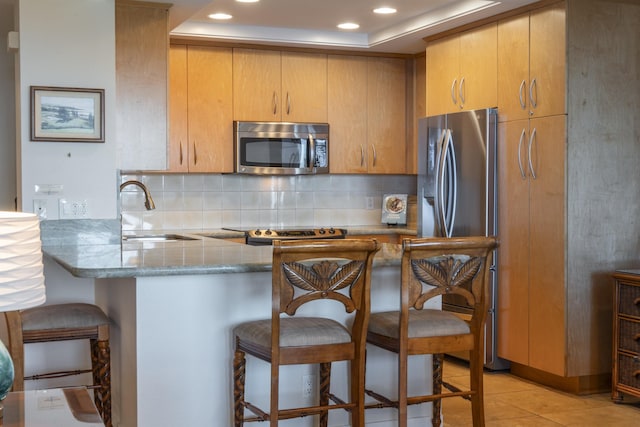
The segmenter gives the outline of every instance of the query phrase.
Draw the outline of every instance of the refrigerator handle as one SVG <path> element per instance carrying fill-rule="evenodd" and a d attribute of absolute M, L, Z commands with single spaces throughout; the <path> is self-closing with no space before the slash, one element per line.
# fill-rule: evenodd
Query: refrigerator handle
<path fill-rule="evenodd" d="M 522 161 L 521 151 L 522 147 L 525 137 L 526 133 L 524 127 L 523 129 L 520 138 L 518 146 L 518 163 L 520 170 L 522 179 L 526 179 L 526 175 L 524 169 Z"/>
<path fill-rule="evenodd" d="M 438 158 L 436 185 L 435 195 L 436 194 L 435 210 L 436 222 L 441 236 L 446 236 L 447 230 L 446 225 L 445 208 L 446 204 L 445 193 L 444 194 L 445 188 L 446 166 L 447 160 L 447 136 L 449 131 L 448 129 L 444 129 L 438 141 L 438 146 L 440 150 Z"/>
<path fill-rule="evenodd" d="M 455 216 L 457 189 L 457 175 L 455 157 L 455 151 L 453 145 L 452 132 L 448 128 L 443 134 L 441 155 L 439 161 L 439 171 L 437 184 L 439 203 L 437 204 L 438 208 L 438 221 L 441 232 L 444 237 L 451 237 L 455 220 Z"/>
<path fill-rule="evenodd" d="M 447 225 L 447 230 L 446 237 L 452 237 L 457 207 L 457 178 L 458 178 L 456 166 L 456 158 L 455 147 L 453 143 L 453 138 L 452 131 L 448 129 L 447 138 L 447 145 L 449 168 L 449 188 L 447 204 L 447 215 L 446 219 Z"/>
<path fill-rule="evenodd" d="M 533 143 L 536 138 L 536 132 L 537 130 L 538 129 L 534 128 L 531 134 L 529 139 L 528 152 L 528 157 L 529 169 L 531 173 L 532 178 L 535 179 L 537 178 L 536 175 L 533 165 L 532 156 L 532 147 Z"/>

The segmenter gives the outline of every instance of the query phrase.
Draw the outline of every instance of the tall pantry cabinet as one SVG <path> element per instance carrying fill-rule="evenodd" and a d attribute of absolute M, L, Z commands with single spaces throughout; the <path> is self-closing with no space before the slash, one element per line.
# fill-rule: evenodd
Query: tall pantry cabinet
<path fill-rule="evenodd" d="M 499 194 L 499 214 L 501 239 L 499 280 L 501 285 L 499 336 L 498 354 L 509 360 L 559 375 L 564 375 L 564 330 L 558 326 L 564 324 L 564 288 L 558 284 L 564 275 L 564 175 L 566 128 L 565 103 L 565 7 L 559 4 L 500 21 L 498 25 L 498 49 L 499 147 L 498 160 Z M 542 58 L 538 52 L 546 52 Z"/>
<path fill-rule="evenodd" d="M 569 0 L 565 2 L 542 2 L 547 5 L 498 22 L 499 192 L 499 235 L 498 355 L 512 361 L 512 372 L 569 391 L 580 393 L 607 388 L 611 370 L 611 319 L 613 288 L 609 273 L 615 269 L 637 266 L 640 204 L 638 198 L 640 178 L 640 144 L 637 118 L 640 113 L 638 70 L 640 59 L 640 5 L 617 1 Z"/>

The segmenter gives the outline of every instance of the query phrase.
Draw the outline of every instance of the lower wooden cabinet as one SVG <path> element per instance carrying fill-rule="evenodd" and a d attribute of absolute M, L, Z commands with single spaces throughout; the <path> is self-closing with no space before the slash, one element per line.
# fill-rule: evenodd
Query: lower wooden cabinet
<path fill-rule="evenodd" d="M 567 332 L 563 327 L 566 318 L 565 257 L 565 176 L 566 115 L 501 123 L 499 129 L 498 175 L 499 183 L 499 232 L 500 236 L 498 280 L 499 285 L 498 306 L 498 356 L 523 365 L 561 376 L 566 374 Z"/>
<path fill-rule="evenodd" d="M 640 270 L 631 270 L 629 271 L 619 271 L 614 274 L 615 284 L 615 290 L 613 318 L 612 389 L 612 400 L 620 403 L 623 399 L 623 394 L 628 394 L 633 396 L 640 397 Z"/>

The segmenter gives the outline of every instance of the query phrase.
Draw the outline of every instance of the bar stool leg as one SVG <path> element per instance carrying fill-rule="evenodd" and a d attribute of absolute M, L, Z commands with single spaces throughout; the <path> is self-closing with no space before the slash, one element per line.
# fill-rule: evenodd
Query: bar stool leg
<path fill-rule="evenodd" d="M 442 393 L 442 384 L 443 362 L 443 354 L 432 354 L 432 361 L 433 395 Z M 432 424 L 433 427 L 439 427 L 441 424 L 441 399 L 437 399 L 433 401 Z"/>
<path fill-rule="evenodd" d="M 234 377 L 234 427 L 242 427 L 244 424 L 244 407 L 242 403 L 244 401 L 245 379 L 246 364 L 245 353 L 236 349 L 233 363 Z"/>
<path fill-rule="evenodd" d="M 328 405 L 329 403 L 330 384 L 331 376 L 331 363 L 320 363 L 320 387 L 319 391 L 320 397 L 319 405 Z M 319 427 L 327 427 L 328 421 L 328 411 L 324 411 L 320 415 Z"/>
<path fill-rule="evenodd" d="M 106 427 L 112 427 L 111 410 L 111 382 L 110 350 L 109 339 L 90 339 L 91 351 L 92 373 L 94 386 L 94 398 L 97 409 L 101 415 Z"/>

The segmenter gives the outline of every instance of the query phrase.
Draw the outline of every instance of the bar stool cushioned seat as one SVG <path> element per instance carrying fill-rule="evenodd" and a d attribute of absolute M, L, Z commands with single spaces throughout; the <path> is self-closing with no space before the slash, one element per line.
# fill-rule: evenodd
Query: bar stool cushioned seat
<path fill-rule="evenodd" d="M 49 378 L 55 378 L 91 372 L 93 377 L 94 400 L 106 426 L 111 426 L 111 402 L 110 355 L 109 332 L 110 319 L 100 308 L 94 305 L 85 303 L 67 303 L 40 306 L 20 311 L 20 315 L 23 344 L 70 340 L 89 339 L 90 343 L 92 368 L 32 375 L 23 379 L 30 380 Z"/>

